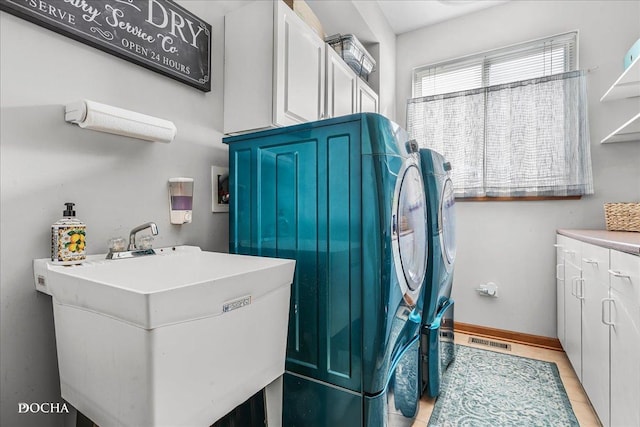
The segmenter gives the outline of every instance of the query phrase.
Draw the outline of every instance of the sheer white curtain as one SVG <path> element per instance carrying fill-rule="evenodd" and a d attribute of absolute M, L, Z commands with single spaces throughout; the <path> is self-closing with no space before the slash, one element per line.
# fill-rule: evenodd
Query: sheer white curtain
<path fill-rule="evenodd" d="M 587 111 L 586 78 L 583 71 L 574 71 L 549 76 L 465 91 L 408 100 L 407 125 L 409 134 L 423 147 L 431 148 L 443 154 L 452 164 L 452 178 L 457 197 L 508 196 L 563 196 L 593 194 Z"/>

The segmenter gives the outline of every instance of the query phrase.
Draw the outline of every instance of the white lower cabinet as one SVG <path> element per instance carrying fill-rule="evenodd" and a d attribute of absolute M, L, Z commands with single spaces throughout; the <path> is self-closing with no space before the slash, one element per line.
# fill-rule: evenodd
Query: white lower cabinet
<path fill-rule="evenodd" d="M 604 427 L 621 427 L 640 426 L 640 257 L 558 235 L 556 247 L 557 261 L 556 272 L 558 319 L 558 337 L 591 403 Z"/>
<path fill-rule="evenodd" d="M 556 268 L 556 275 L 557 319 L 557 337 L 564 348 L 566 346 L 565 335 L 565 275 L 564 250 L 566 246 L 567 237 L 558 234 L 556 240 L 556 257 L 557 261 Z"/>
<path fill-rule="evenodd" d="M 588 244 L 581 243 L 581 258 L 582 274 L 580 290 L 580 295 L 583 304 L 582 317 L 582 375 L 581 382 L 603 426 L 609 426 L 609 368 L 610 364 L 609 355 L 609 328 L 603 306 L 609 296 L 609 249 Z"/>
<path fill-rule="evenodd" d="M 611 300 L 610 310 L 611 316 L 611 379 L 611 426 L 615 427 L 630 426 L 640 426 L 640 257 L 612 250 L 610 270 Z"/>
<path fill-rule="evenodd" d="M 567 240 L 563 249 L 564 257 L 564 271 L 565 275 L 564 286 L 564 296 L 565 316 L 564 320 L 565 328 L 565 340 L 563 347 L 571 363 L 578 378 L 582 379 L 582 301 L 580 298 L 580 292 L 581 280 L 580 255 L 581 249 L 579 241 L 568 239 Z"/>

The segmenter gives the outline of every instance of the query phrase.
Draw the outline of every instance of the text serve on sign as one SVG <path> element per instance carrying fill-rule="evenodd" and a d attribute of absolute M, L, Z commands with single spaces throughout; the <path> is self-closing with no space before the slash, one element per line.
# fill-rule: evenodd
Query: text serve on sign
<path fill-rule="evenodd" d="M 211 48 L 211 26 L 171 0 L 0 0 L 0 9 L 80 41 L 137 64 L 170 77 L 207 92 L 211 90 L 210 60 Z"/>

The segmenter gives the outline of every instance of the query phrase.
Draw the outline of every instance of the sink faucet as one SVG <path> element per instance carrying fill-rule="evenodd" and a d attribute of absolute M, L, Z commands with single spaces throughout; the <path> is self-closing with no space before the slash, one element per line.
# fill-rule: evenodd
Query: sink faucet
<path fill-rule="evenodd" d="M 158 230 L 157 225 L 153 222 L 149 222 L 144 224 L 143 224 L 136 227 L 131 230 L 129 238 L 129 242 L 128 251 L 132 251 L 136 250 L 135 235 L 139 232 L 148 228 L 150 228 L 151 232 L 154 236 L 158 234 Z"/>

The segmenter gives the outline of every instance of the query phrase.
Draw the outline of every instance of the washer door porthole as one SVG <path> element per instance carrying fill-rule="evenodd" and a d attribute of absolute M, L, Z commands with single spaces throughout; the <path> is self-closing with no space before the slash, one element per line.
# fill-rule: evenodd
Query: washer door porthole
<path fill-rule="evenodd" d="M 445 263 L 449 266 L 453 265 L 456 256 L 455 215 L 455 199 L 453 185 L 451 180 L 447 179 L 445 182 L 442 193 L 439 217 L 439 223 L 441 246 Z"/>
<path fill-rule="evenodd" d="M 426 208 L 423 181 L 419 170 L 414 164 L 405 169 L 398 196 L 397 215 L 397 230 L 400 261 L 406 284 L 410 291 L 417 291 L 421 286 L 425 277 L 428 246 L 426 240 Z"/>

